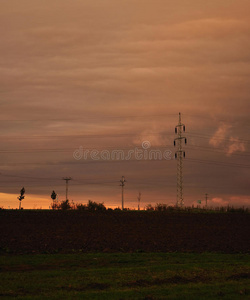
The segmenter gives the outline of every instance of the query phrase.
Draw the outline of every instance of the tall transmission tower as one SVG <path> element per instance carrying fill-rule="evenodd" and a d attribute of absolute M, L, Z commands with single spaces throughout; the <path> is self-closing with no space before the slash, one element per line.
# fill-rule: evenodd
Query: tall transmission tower
<path fill-rule="evenodd" d="M 185 151 L 183 151 L 182 142 L 184 140 L 186 145 L 187 141 L 187 138 L 182 135 L 185 130 L 185 126 L 182 122 L 181 117 L 181 113 L 179 113 L 179 121 L 175 128 L 175 134 L 177 134 L 177 138 L 174 139 L 174 146 L 177 146 L 177 150 L 175 153 L 175 159 L 177 159 L 177 204 L 176 202 L 177 207 L 183 207 L 184 203 L 183 196 L 183 158 L 185 158 Z"/>
<path fill-rule="evenodd" d="M 122 188 L 122 210 L 124 210 L 124 189 L 125 183 L 126 181 L 124 176 L 122 176 L 122 179 L 120 181 L 121 184 L 120 185 Z"/>
<path fill-rule="evenodd" d="M 67 181 L 66 182 L 66 202 L 68 199 L 68 182 L 73 179 L 70 177 L 63 177 L 63 180 Z"/>

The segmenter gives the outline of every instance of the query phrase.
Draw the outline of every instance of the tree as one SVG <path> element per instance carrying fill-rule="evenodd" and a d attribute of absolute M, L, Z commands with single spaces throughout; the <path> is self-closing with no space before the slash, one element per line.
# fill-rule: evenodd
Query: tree
<path fill-rule="evenodd" d="M 70 204 L 68 199 L 66 200 L 61 202 L 59 206 L 60 209 L 63 210 L 68 210 L 72 208 Z"/>
<path fill-rule="evenodd" d="M 105 208 L 104 203 L 97 203 L 93 201 L 89 200 L 87 205 L 87 209 L 90 211 L 104 211 L 106 210 L 106 206 Z"/>
<path fill-rule="evenodd" d="M 154 211 L 154 207 L 150 204 L 148 204 L 145 209 L 148 211 Z"/>
<path fill-rule="evenodd" d="M 52 202 L 53 200 L 52 205 L 52 209 L 55 209 L 56 208 L 56 204 L 55 201 L 57 197 L 57 195 L 53 189 L 51 196 Z"/>
<path fill-rule="evenodd" d="M 25 195 L 25 188 L 23 187 L 20 191 L 20 196 L 16 198 L 20 201 L 19 204 L 19 209 L 21 209 L 21 201 L 25 198 L 24 193 Z"/>
<path fill-rule="evenodd" d="M 168 207 L 167 206 L 166 204 L 157 203 L 155 207 L 155 211 L 166 211 Z"/>

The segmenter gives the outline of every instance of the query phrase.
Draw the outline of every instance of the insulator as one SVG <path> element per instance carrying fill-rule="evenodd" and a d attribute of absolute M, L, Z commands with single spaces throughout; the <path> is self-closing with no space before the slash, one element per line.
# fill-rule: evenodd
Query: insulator
<path fill-rule="evenodd" d="M 175 153 L 175 160 L 177 157 L 177 153 Z"/>
<path fill-rule="evenodd" d="M 185 158 L 185 150 L 183 153 L 183 157 Z"/>
<path fill-rule="evenodd" d="M 176 144 L 174 140 L 174 142 L 174 147 Z"/>
<path fill-rule="evenodd" d="M 177 128 L 175 126 L 175 133 L 177 133 Z"/>
<path fill-rule="evenodd" d="M 185 144 L 187 144 L 187 139 L 185 137 Z"/>
<path fill-rule="evenodd" d="M 185 133 L 185 125 L 183 125 L 183 130 Z"/>

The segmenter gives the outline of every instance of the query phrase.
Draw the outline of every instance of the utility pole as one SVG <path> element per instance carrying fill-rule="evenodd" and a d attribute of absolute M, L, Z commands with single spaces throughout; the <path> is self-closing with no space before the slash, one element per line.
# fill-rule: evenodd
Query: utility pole
<path fill-rule="evenodd" d="M 66 181 L 66 202 L 68 199 L 68 182 L 73 179 L 70 177 L 65 177 L 62 179 Z"/>
<path fill-rule="evenodd" d="M 181 134 L 186 131 L 185 130 L 185 126 L 182 122 L 181 117 L 181 113 L 179 113 L 179 121 L 175 128 L 175 133 L 178 137 L 174 139 L 174 146 L 177 146 L 177 150 L 175 153 L 175 159 L 177 159 L 177 201 L 176 206 L 179 207 L 183 207 L 184 203 L 183 196 L 183 158 L 185 158 L 185 151 L 183 151 L 182 145 L 182 141 L 184 138 L 185 144 L 187 143 L 187 139 Z"/>
<path fill-rule="evenodd" d="M 122 210 L 124 210 L 124 189 L 125 183 L 126 181 L 124 176 L 122 176 L 122 179 L 120 181 L 121 184 L 120 185 L 122 188 Z"/>
<path fill-rule="evenodd" d="M 206 207 L 207 209 L 207 206 L 208 194 L 206 193 L 205 195 Z"/>
<path fill-rule="evenodd" d="M 141 196 L 141 192 L 139 192 L 139 194 L 137 198 L 138 200 L 138 212 L 140 210 L 140 206 Z"/>

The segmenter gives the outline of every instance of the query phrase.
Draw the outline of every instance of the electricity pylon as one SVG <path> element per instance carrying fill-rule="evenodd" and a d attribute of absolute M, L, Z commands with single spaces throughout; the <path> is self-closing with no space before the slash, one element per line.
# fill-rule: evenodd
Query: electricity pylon
<path fill-rule="evenodd" d="M 177 159 L 177 201 L 176 206 L 179 207 L 183 207 L 184 203 L 183 194 L 183 158 L 185 158 L 185 151 L 183 151 L 182 145 L 182 141 L 184 140 L 186 145 L 187 141 L 187 138 L 182 135 L 185 130 L 185 126 L 186 125 L 182 124 L 181 117 L 181 113 L 179 113 L 179 120 L 178 124 L 175 128 L 175 133 L 178 137 L 174 139 L 174 146 L 177 146 L 177 150 L 175 153 L 175 159 Z"/>
<path fill-rule="evenodd" d="M 121 184 L 120 185 L 122 188 L 122 211 L 124 208 L 124 189 L 125 183 L 126 181 L 124 176 L 122 176 L 122 179 L 120 181 Z"/>
<path fill-rule="evenodd" d="M 66 202 L 68 199 L 68 182 L 73 179 L 70 177 L 65 177 L 62 179 L 66 181 Z"/>

